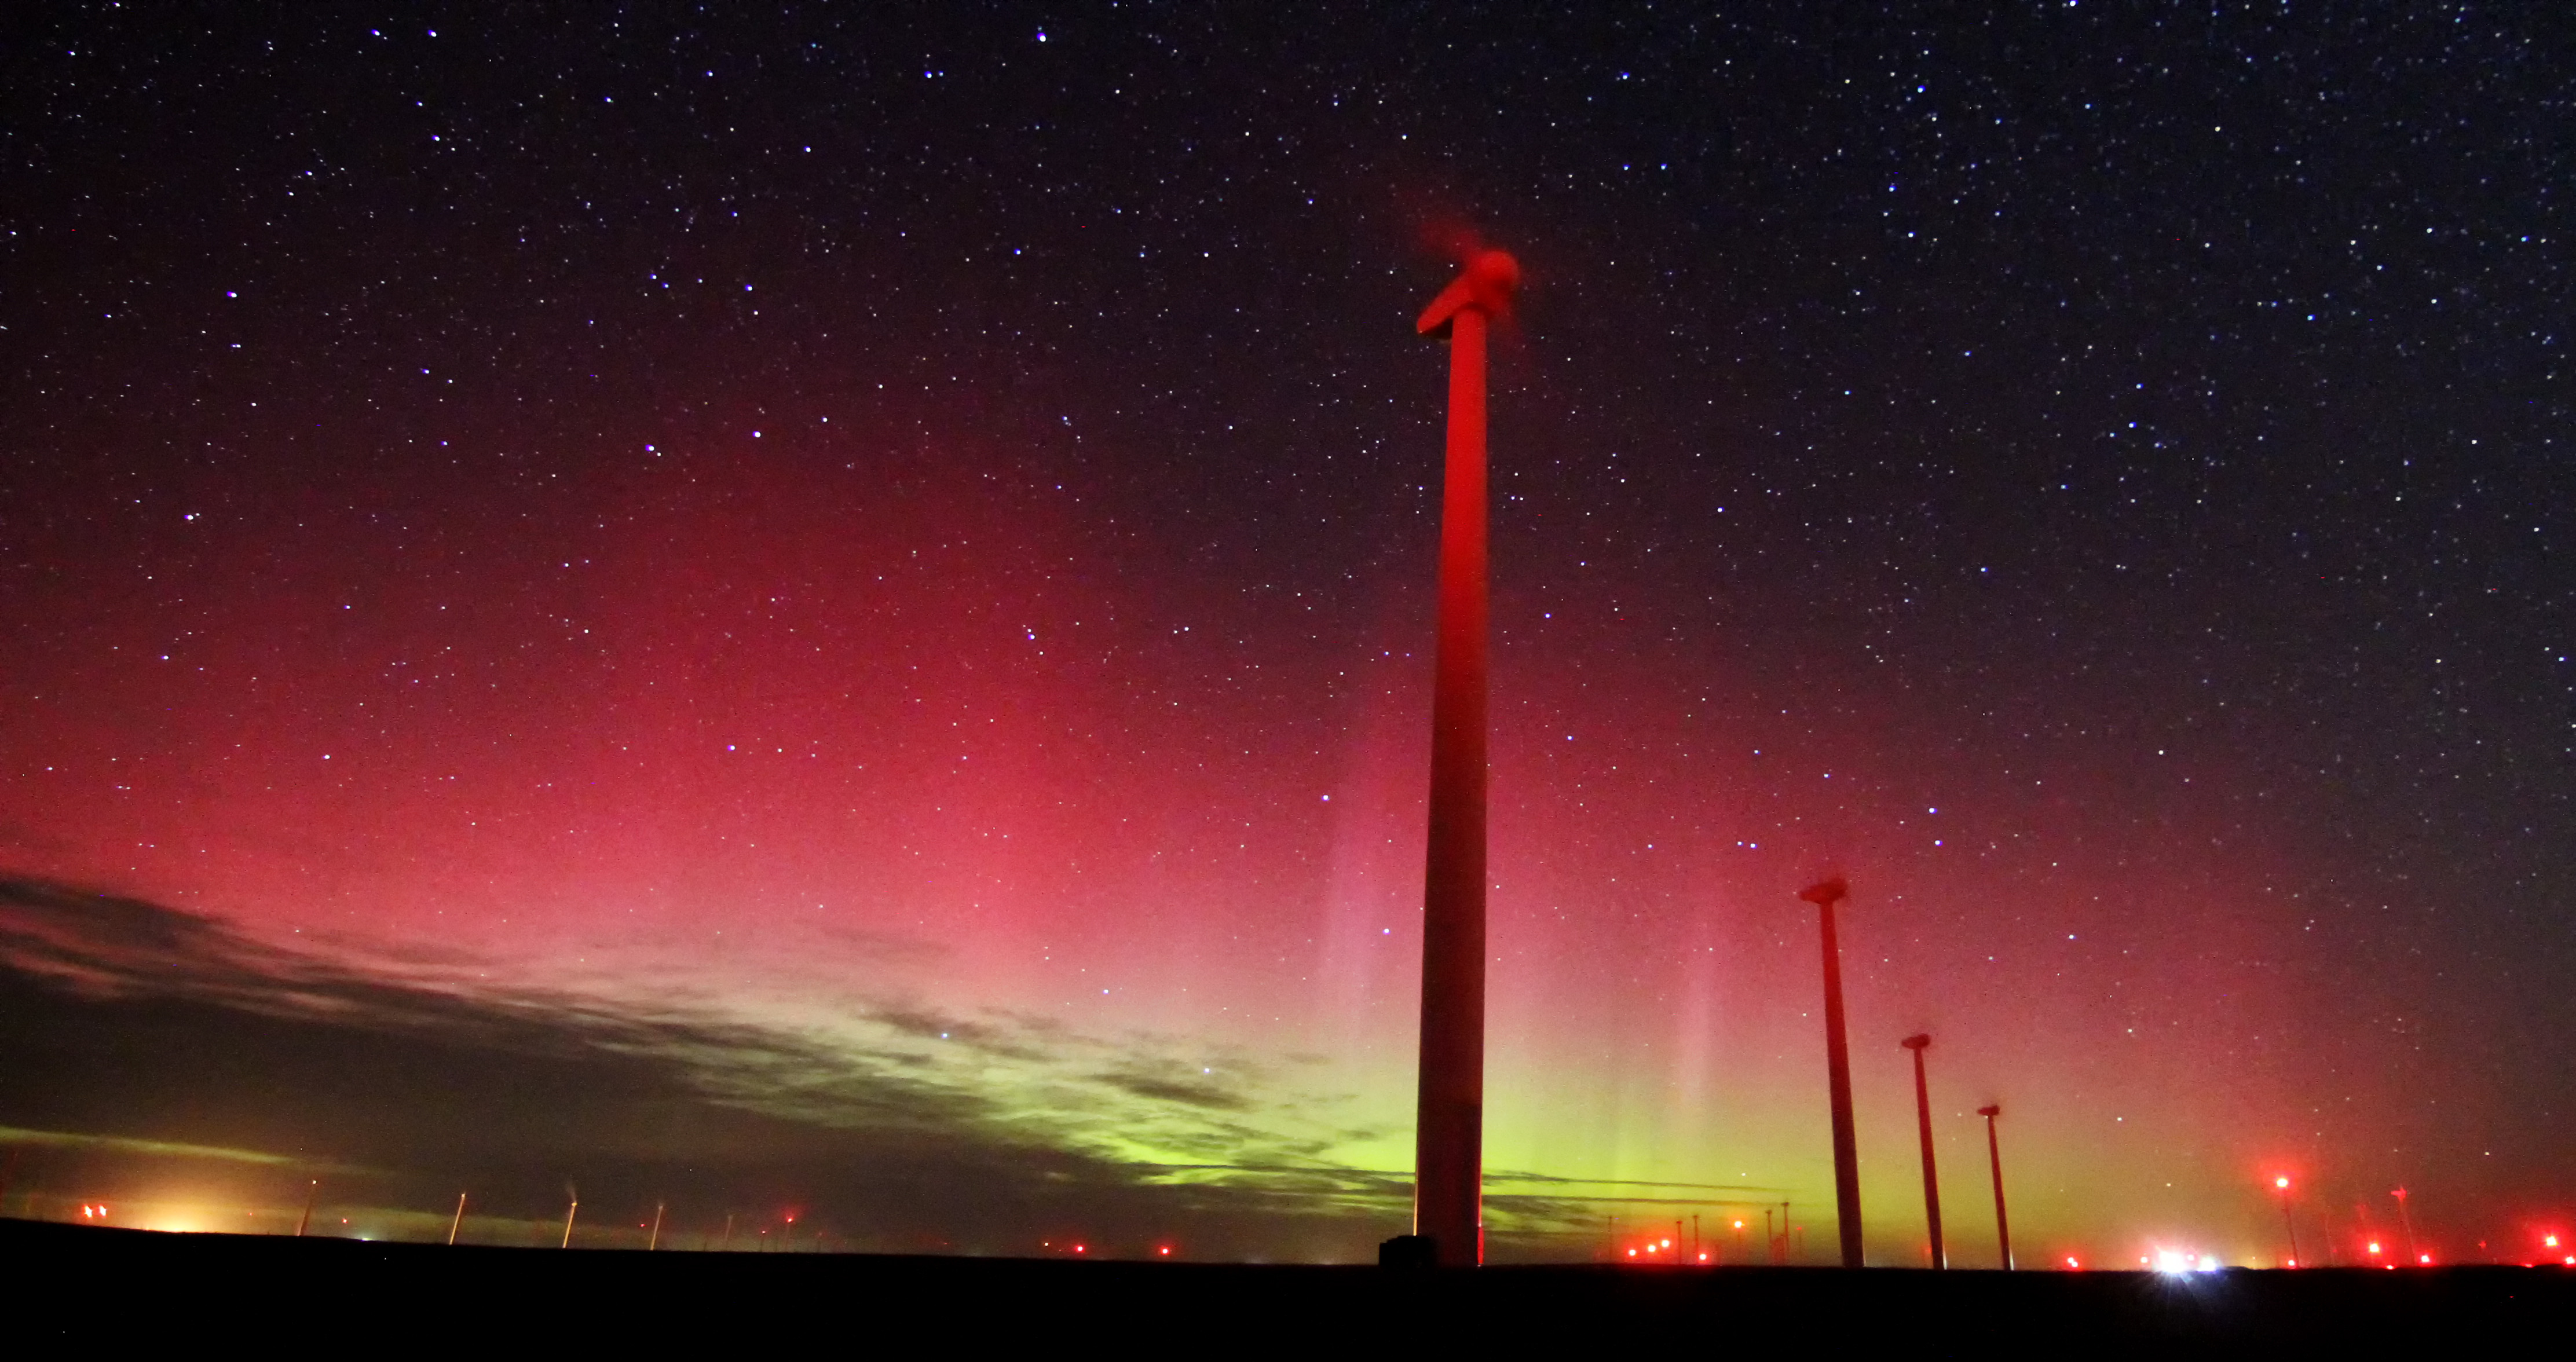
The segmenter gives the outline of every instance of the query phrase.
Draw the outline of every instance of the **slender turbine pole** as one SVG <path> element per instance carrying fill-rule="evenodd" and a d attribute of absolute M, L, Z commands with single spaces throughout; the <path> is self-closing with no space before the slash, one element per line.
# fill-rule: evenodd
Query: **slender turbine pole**
<path fill-rule="evenodd" d="M 568 1248 L 578 1210 L 577 1192 L 572 1193 L 562 1238 L 559 1248 Z"/>
<path fill-rule="evenodd" d="M 2000 1106 L 1992 1104 L 1979 1109 L 1979 1114 L 1985 1118 L 1989 1140 L 1990 1161 L 2001 1258 L 2004 1271 L 2013 1271 L 2015 1266 L 2009 1238 L 2009 1230 L 1995 1121 L 2000 1112 Z"/>
<path fill-rule="evenodd" d="M 2290 1179 L 2286 1176 L 2275 1176 L 2275 1186 L 2280 1200 L 2289 1251 L 2286 1266 L 2294 1268 L 2299 1265 L 2299 1257 L 2290 1202 Z"/>
<path fill-rule="evenodd" d="M 1834 904 L 1849 894 L 1846 882 L 1838 876 L 1803 889 L 1798 896 L 1820 909 L 1828 1062 L 1837 1209 L 1843 1267 L 1862 1267 L 1862 1231 L 1852 1097 Z"/>
<path fill-rule="evenodd" d="M 667 1207 L 667 1202 L 657 1202 L 657 1210 L 648 1244 L 648 1251 L 654 1251 L 658 1249 L 658 1240 Z"/>
<path fill-rule="evenodd" d="M 1918 1034 L 1905 1039 L 1901 1044 L 1912 1052 L 1915 1082 L 1918 1102 L 1918 1123 L 1929 1238 L 1933 1269 L 1946 1269 L 1946 1256 L 1942 1227 L 1925 1069 L 1925 1051 L 1931 1042 L 1929 1034 Z"/>
<path fill-rule="evenodd" d="M 2410 1265 L 2421 1265 L 2421 1256 L 2417 1248 L 2411 1224 L 2411 1215 L 2408 1208 L 2408 1191 L 2401 1187 L 2392 1191 L 2391 1195 L 2396 1198 L 2400 1209 L 2402 1226 L 2406 1237 L 2407 1251 Z"/>
<path fill-rule="evenodd" d="M 1485 338 L 1487 322 L 1507 310 L 1519 269 L 1508 253 L 1486 250 L 1421 314 L 1418 332 L 1449 338 L 1451 358 L 1440 565 L 1426 877 L 1417 1117 L 1417 1172 L 1414 1234 L 1429 1239 L 1434 1262 L 1465 1267 L 1481 1262 L 1481 1151 L 1484 1042 L 1488 632 Z"/>
<path fill-rule="evenodd" d="M 446 1242 L 450 1247 L 456 1244 L 461 1226 L 461 1221 L 467 1205 L 467 1193 L 461 1191 L 451 1226 L 451 1231 Z"/>
<path fill-rule="evenodd" d="M 307 1199 L 297 1226 L 296 1237 L 304 1237 L 309 1227 L 309 1223 L 318 1191 L 318 1178 L 309 1182 Z"/>

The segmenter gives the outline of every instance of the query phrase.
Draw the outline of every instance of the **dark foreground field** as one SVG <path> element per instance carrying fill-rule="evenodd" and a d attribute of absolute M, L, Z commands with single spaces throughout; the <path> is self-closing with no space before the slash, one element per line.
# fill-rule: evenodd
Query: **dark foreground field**
<path fill-rule="evenodd" d="M 2576 1272 L 2473 1266 L 2425 1271 L 2230 1272 L 2169 1278 L 2149 1274 L 1509 1267 L 1472 1272 L 905 1257 L 556 1251 L 367 1243 L 335 1239 L 161 1234 L 0 1220 L 0 1338 L 52 1349 L 157 1340 L 190 1345 L 280 1346 L 294 1353 L 517 1353 L 536 1343 L 824 1350 L 843 1356 L 899 1347 L 905 1356 L 1094 1354 L 1376 1356 L 1397 1345 L 1442 1356 L 1445 1342 L 1516 1355 L 1537 1351 L 1613 1355 L 1677 1345 L 1724 1351 L 1758 1345 L 1809 1355 L 1898 1348 L 1915 1355 L 2372 1357 L 2427 1346 L 2444 1355 L 2508 1344 L 2524 1355 L 2567 1357 L 2576 1320 Z"/>

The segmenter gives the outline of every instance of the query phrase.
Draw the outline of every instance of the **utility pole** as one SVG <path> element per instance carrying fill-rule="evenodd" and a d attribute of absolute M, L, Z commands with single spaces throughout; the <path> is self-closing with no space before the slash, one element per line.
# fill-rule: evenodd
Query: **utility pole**
<path fill-rule="evenodd" d="M 2003 1181 L 2001 1173 L 1999 1147 L 1995 1121 L 2000 1112 L 1999 1105 L 1991 1104 L 1979 1109 L 1979 1114 L 1985 1118 L 1989 1143 L 1990 1161 L 2001 1258 L 2004 1271 L 2016 1269 L 2010 1243 Z"/>
<path fill-rule="evenodd" d="M 1848 896 L 1848 886 L 1839 875 L 1806 888 L 1797 897 L 1819 907 L 1825 996 L 1824 1003 L 1837 1210 L 1843 1267 L 1862 1267 L 1862 1231 L 1852 1097 L 1834 904 Z"/>
<path fill-rule="evenodd" d="M 1478 254 L 1418 319 L 1417 332 L 1450 342 L 1449 396 L 1438 592 L 1419 1050 L 1414 1235 L 1427 1240 L 1432 1262 L 1446 1266 L 1476 1266 L 1482 1257 L 1481 1178 L 1485 1011 L 1488 650 L 1486 324 L 1506 312 L 1520 273 L 1511 255 L 1489 250 Z"/>
<path fill-rule="evenodd" d="M 461 1226 L 462 1217 L 465 1211 L 467 1202 L 467 1193 L 461 1191 L 451 1225 L 451 1230 L 447 1240 L 448 1246 L 454 1246 L 457 1242 Z"/>
<path fill-rule="evenodd" d="M 1925 1052 L 1931 1042 L 1929 1034 L 1916 1034 L 1900 1043 L 1912 1053 L 1918 1105 L 1918 1122 L 1927 1219 L 1932 1266 L 1936 1270 L 1946 1269 L 1946 1257 L 1942 1227 L 1925 1069 Z"/>

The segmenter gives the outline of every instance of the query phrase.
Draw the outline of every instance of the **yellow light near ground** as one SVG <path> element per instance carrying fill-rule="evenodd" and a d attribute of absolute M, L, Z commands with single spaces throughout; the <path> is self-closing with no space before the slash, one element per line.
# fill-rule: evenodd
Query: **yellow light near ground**
<path fill-rule="evenodd" d="M 161 1202 L 151 1204 L 135 1203 L 125 1221 L 131 1227 L 163 1232 L 184 1233 L 199 1233 L 225 1227 L 217 1224 L 217 1213 L 208 1208 L 186 1203 Z"/>

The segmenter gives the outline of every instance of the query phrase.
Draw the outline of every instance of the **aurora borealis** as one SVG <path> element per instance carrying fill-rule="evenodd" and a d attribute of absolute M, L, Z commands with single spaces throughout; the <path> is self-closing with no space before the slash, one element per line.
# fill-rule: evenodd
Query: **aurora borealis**
<path fill-rule="evenodd" d="M 1496 1257 L 1591 1257 L 1627 1225 L 1791 1206 L 1821 1259 L 1832 1223 L 1812 913 L 1791 895 L 1828 870 L 1854 885 L 1843 927 L 1871 1260 L 1921 1261 L 1906 1034 L 1927 1030 L 1952 1262 L 1990 1262 L 1979 1105 L 1998 1101 L 2023 1260 L 2129 1261 L 2161 1244 L 2269 1263 L 2285 1172 L 2303 1225 L 2351 1249 L 2409 1187 L 2418 1235 L 2445 1258 L 2512 1257 L 2569 1219 L 2576 865 L 2567 497 L 2570 122 L 2565 41 L 2478 6 L 2220 15 L 2051 4 L 1940 24 L 1898 7 L 1493 12 L 801 7 L 763 18 L 628 6 L 151 12 L 66 4 L 7 19 L 0 237 L 0 873 L 0 1127 L 36 1133 L 0 1213 L 200 1186 L 246 1208 L 293 1204 L 313 1165 L 351 1205 L 442 1215 L 461 1187 L 534 1221 L 573 1183 L 610 1223 L 666 1198 L 694 1234 L 795 1208 L 851 1246 L 1007 1253 L 1084 1237 L 1115 1253 L 1354 1259 L 1404 1224 L 1444 355 L 1410 326 L 1473 231 L 1524 263 L 1523 312 L 1495 346 L 1489 1189 Z M 232 1151 L 154 1161 L 133 1140 Z"/>

